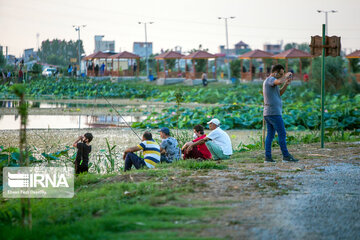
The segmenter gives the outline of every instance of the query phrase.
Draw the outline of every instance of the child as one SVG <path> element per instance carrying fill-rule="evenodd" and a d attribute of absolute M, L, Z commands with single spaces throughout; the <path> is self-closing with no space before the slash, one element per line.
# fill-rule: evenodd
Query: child
<path fill-rule="evenodd" d="M 75 173 L 78 174 L 85 172 L 88 172 L 88 168 L 89 154 L 91 151 L 91 145 L 88 144 L 93 140 L 93 135 L 90 133 L 86 133 L 82 136 L 79 136 L 77 140 L 74 142 L 73 146 L 77 148 L 78 149 L 75 162 Z"/>

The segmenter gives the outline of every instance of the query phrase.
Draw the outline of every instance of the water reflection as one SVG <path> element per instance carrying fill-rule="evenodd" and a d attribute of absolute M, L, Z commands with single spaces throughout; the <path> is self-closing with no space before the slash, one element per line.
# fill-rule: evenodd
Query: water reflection
<path fill-rule="evenodd" d="M 127 127 L 126 123 L 130 124 L 134 122 L 138 122 L 144 120 L 147 116 L 125 116 L 121 117 L 116 115 L 103 115 L 97 116 L 81 115 L 77 116 L 71 115 L 29 115 L 28 120 L 27 129 L 71 129 L 78 128 L 76 129 L 89 128 L 99 128 L 122 127 Z M 19 129 L 20 123 L 20 118 L 16 115 L 0 115 L 0 130 L 14 130 Z"/>

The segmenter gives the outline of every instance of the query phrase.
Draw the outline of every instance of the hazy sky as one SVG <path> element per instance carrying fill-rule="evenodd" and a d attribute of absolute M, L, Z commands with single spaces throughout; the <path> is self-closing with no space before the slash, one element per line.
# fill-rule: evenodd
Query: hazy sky
<path fill-rule="evenodd" d="M 342 47 L 347 49 L 347 54 L 351 50 L 360 49 L 360 0 L 211 0 L 181 0 L 177 1 L 169 0 L 104 0 L 100 1 L 88 0 L 0 0 L 0 45 L 9 47 L 9 53 L 18 56 L 27 48 L 37 48 L 37 32 L 41 41 L 48 39 L 57 39 L 76 40 L 78 36 L 72 25 L 87 25 L 81 32 L 81 37 L 84 42 L 86 54 L 94 52 L 94 35 L 105 35 L 104 40 L 115 40 L 115 51 L 132 51 L 132 42 L 145 40 L 144 25 L 138 25 L 138 21 L 151 21 L 155 23 L 148 26 L 148 41 L 153 42 L 154 52 L 181 46 L 184 51 L 199 47 L 199 43 L 213 53 L 218 52 L 218 45 L 225 45 L 225 27 L 224 20 L 218 20 L 219 16 L 225 17 L 232 16 L 237 17 L 228 21 L 229 41 L 230 47 L 241 40 L 249 44 L 252 49 L 262 49 L 264 43 L 277 43 L 282 40 L 286 43 L 291 42 L 310 42 L 310 35 L 321 35 L 321 24 L 325 22 L 325 14 L 319 14 L 315 10 L 337 10 L 338 12 L 329 14 L 329 35 L 337 35 L 342 37 Z"/>

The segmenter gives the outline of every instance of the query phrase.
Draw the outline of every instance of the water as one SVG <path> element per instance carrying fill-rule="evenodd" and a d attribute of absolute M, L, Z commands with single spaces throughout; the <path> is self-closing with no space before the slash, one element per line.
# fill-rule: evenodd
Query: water
<path fill-rule="evenodd" d="M 127 127 L 125 121 L 129 124 L 136 122 L 142 121 L 147 117 L 143 116 L 125 116 L 121 117 L 116 115 L 101 115 L 99 116 L 81 115 L 76 116 L 72 115 L 29 115 L 28 120 L 27 129 L 69 129 L 100 128 L 123 127 Z M 18 130 L 20 126 L 20 117 L 17 115 L 0 115 L 0 130 Z"/>

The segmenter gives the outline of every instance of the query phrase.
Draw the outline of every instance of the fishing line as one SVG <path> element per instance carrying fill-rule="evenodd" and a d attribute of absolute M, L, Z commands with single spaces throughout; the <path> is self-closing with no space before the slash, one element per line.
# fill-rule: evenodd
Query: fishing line
<path fill-rule="evenodd" d="M 98 93 L 102 98 L 106 99 L 105 100 L 111 107 L 121 118 L 125 123 L 132 131 L 139 139 L 141 141 L 143 140 L 140 137 L 134 130 L 127 122 L 124 118 L 119 112 L 113 105 L 112 103 L 108 101 L 108 100 L 105 96 L 98 92 L 98 85 L 96 89 L 97 90 L 96 94 L 95 99 L 96 100 Z"/>

